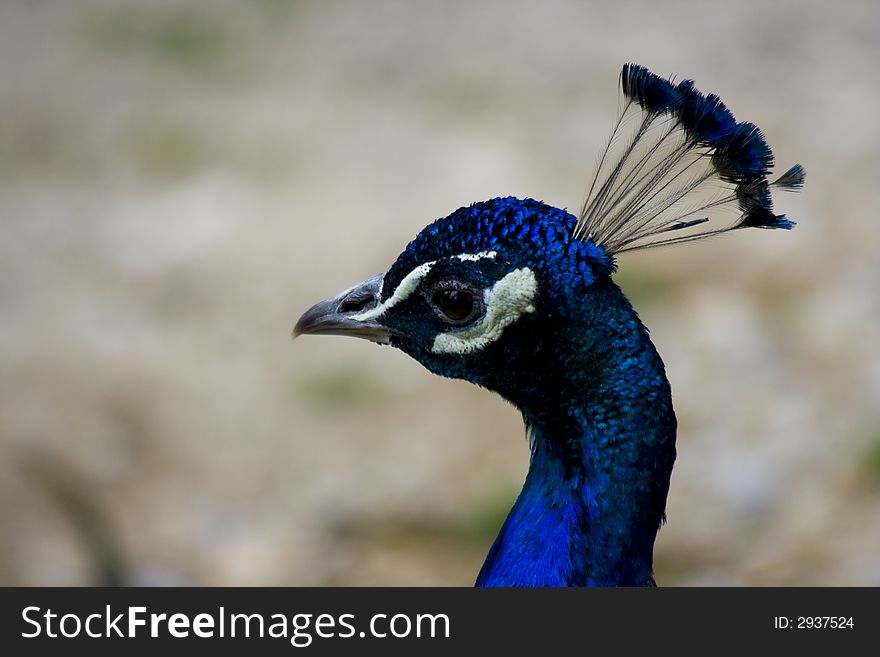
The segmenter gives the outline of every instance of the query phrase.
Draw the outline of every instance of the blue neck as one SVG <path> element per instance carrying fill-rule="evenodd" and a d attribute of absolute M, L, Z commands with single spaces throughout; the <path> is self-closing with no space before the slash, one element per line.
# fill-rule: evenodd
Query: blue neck
<path fill-rule="evenodd" d="M 653 586 L 652 563 L 654 538 L 664 517 L 665 502 L 674 458 L 676 423 L 663 364 L 640 321 L 614 284 L 607 289 L 608 299 L 595 299 L 584 325 L 569 321 L 557 344 L 565 343 L 556 370 L 566 372 L 565 379 L 539 382 L 527 398 L 515 400 L 532 428 L 532 459 L 526 482 L 488 555 L 475 585 L 481 586 Z M 599 336 L 594 329 L 598 320 L 603 329 Z"/>

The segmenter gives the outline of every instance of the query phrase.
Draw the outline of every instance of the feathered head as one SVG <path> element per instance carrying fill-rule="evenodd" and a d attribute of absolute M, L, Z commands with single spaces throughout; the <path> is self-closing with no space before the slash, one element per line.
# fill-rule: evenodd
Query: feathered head
<path fill-rule="evenodd" d="M 635 332 L 640 324 L 610 278 L 616 254 L 631 250 L 700 239 L 745 227 L 790 229 L 795 223 L 773 212 L 771 187 L 792 190 L 803 186 L 804 170 L 797 164 L 772 183 L 767 180 L 774 158 L 760 130 L 751 123 L 738 123 L 716 95 L 702 95 L 689 79 L 677 84 L 629 63 L 620 74 L 625 102 L 578 216 L 531 199 L 498 198 L 464 207 L 424 228 L 387 271 L 311 308 L 298 322 L 293 333 L 332 333 L 353 335 L 398 346 L 437 373 L 465 378 L 500 390 L 518 375 L 532 378 L 557 356 L 560 346 L 576 340 L 580 350 L 591 351 L 584 335 Z"/>

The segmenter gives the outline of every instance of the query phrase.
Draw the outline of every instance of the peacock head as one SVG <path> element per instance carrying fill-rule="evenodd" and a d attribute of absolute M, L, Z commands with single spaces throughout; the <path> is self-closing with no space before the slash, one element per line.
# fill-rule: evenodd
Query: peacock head
<path fill-rule="evenodd" d="M 545 395 L 554 375 L 570 364 L 575 350 L 579 359 L 569 376 L 577 380 L 604 366 L 617 347 L 612 338 L 640 327 L 632 308 L 611 280 L 616 255 L 625 251 L 700 239 L 745 227 L 790 229 L 795 223 L 773 212 L 771 189 L 796 190 L 803 186 L 804 169 L 798 164 L 772 182 L 767 179 L 775 159 L 760 130 L 753 123 L 739 123 L 716 95 L 700 93 L 689 79 L 676 84 L 636 65 L 625 64 L 620 78 L 625 104 L 578 216 L 531 199 L 498 198 L 459 209 L 422 230 L 387 271 L 314 306 L 299 319 L 293 334 L 346 334 L 398 347 L 437 374 L 466 379 L 496 391 L 521 407 L 538 386 Z M 737 219 L 731 224 L 729 210 L 736 208 Z"/>
<path fill-rule="evenodd" d="M 465 379 L 510 396 L 512 379 L 529 376 L 533 381 L 547 366 L 549 354 L 560 347 L 558 329 L 569 326 L 568 309 L 587 302 L 594 284 L 609 277 L 613 261 L 595 243 L 575 238 L 577 217 L 533 199 L 496 198 L 464 207 L 424 228 L 384 274 L 380 274 L 312 307 L 298 320 L 293 334 L 333 334 L 360 337 L 399 348 L 436 374 Z"/>

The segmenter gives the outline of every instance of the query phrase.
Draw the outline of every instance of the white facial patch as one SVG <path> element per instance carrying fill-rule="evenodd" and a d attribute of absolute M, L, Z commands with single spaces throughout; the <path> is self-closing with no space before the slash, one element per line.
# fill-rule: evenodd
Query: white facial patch
<path fill-rule="evenodd" d="M 538 288 L 536 277 L 529 268 L 521 268 L 511 272 L 496 282 L 494 286 L 484 292 L 485 316 L 475 325 L 464 330 L 446 332 L 436 336 L 432 348 L 433 353 L 444 353 L 467 354 L 481 349 L 500 338 L 505 328 L 519 319 L 523 314 L 536 312 L 533 303 Z"/>
<path fill-rule="evenodd" d="M 421 265 L 415 268 L 404 277 L 391 296 L 384 302 L 379 304 L 373 308 L 359 314 L 353 315 L 350 318 L 358 321 L 365 321 L 374 319 L 382 315 L 389 309 L 396 305 L 410 296 L 418 287 L 420 283 L 430 271 L 437 261 L 432 261 Z"/>
<path fill-rule="evenodd" d="M 481 259 L 488 258 L 494 260 L 497 256 L 497 252 L 493 251 L 485 251 L 480 253 L 472 254 L 460 254 L 456 256 L 461 262 L 468 261 L 477 261 Z"/>
<path fill-rule="evenodd" d="M 403 278 L 391 296 L 384 302 L 362 313 L 350 316 L 357 321 L 365 321 L 372 320 L 382 315 L 389 309 L 406 299 L 416 290 L 423 279 L 427 276 L 431 269 L 438 261 L 431 261 L 416 267 Z M 494 259 L 498 256 L 496 251 L 485 251 L 474 254 L 460 254 L 455 257 L 462 261 L 477 261 L 484 258 Z"/>

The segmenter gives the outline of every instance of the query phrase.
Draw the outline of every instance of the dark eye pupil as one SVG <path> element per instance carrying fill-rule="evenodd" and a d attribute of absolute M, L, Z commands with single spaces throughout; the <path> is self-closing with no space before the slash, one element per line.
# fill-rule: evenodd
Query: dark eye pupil
<path fill-rule="evenodd" d="M 459 321 L 466 319 L 473 312 L 473 296 L 468 292 L 463 290 L 449 289 L 445 289 L 435 293 L 433 300 L 435 304 L 450 320 Z"/>

